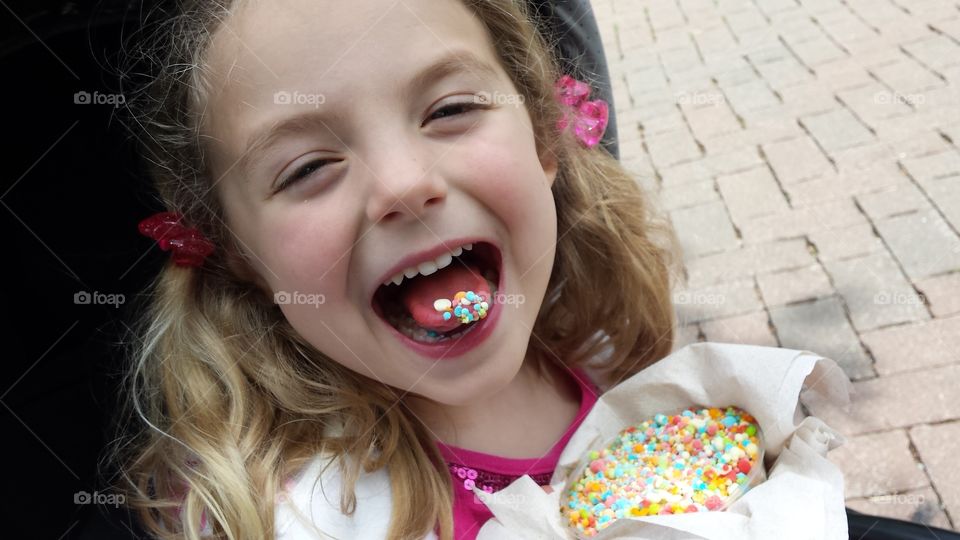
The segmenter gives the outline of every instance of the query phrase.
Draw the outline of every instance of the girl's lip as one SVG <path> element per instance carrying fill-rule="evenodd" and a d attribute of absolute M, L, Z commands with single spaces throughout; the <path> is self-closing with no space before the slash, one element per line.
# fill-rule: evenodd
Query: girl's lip
<path fill-rule="evenodd" d="M 491 302 L 491 308 L 488 312 L 488 316 L 476 323 L 474 328 L 467 333 L 459 337 L 432 344 L 417 342 L 403 334 L 377 314 L 377 319 L 403 344 L 418 354 L 439 360 L 445 360 L 455 358 L 463 355 L 482 344 L 494 331 L 504 306 Z M 499 281 L 497 285 L 497 295 L 501 294 L 504 289 L 505 277 L 505 267 L 501 258 Z"/>

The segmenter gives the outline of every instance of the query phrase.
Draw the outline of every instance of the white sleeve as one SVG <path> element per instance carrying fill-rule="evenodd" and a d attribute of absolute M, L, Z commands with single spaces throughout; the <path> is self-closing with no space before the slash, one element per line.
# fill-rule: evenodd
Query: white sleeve
<path fill-rule="evenodd" d="M 275 518 L 275 537 L 279 540 L 316 540 L 329 538 L 367 540 L 380 540 L 387 537 L 391 510 L 391 495 L 389 477 L 385 467 L 372 473 L 361 473 L 355 488 L 357 503 L 352 517 L 340 513 L 341 472 L 338 463 L 331 463 L 321 475 L 321 470 L 330 460 L 329 456 L 319 455 L 306 466 L 292 486 L 278 497 Z M 431 531 L 423 540 L 437 540 L 437 536 Z"/>

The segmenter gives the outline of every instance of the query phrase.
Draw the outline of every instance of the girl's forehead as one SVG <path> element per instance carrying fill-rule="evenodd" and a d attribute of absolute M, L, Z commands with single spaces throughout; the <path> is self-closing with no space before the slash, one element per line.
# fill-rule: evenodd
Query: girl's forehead
<path fill-rule="evenodd" d="M 380 77 L 399 76 L 439 53 L 464 48 L 489 56 L 491 45 L 482 23 L 458 0 L 366 0 L 359 2 L 300 0 L 286 0 L 282 2 L 255 1 L 243 4 L 234 14 L 222 22 L 213 35 L 204 60 L 204 70 L 212 88 L 228 94 L 230 90 L 247 91 L 306 85 L 326 94 L 336 94 L 343 81 L 353 86 L 359 77 L 371 82 Z"/>
<path fill-rule="evenodd" d="M 217 28 L 212 37 L 204 59 L 204 71 L 209 90 L 204 105 L 204 130 L 231 149 L 229 160 L 237 159 L 252 125 L 261 124 L 276 115 L 276 96 L 310 93 L 321 97 L 327 109 L 341 113 L 360 103 L 363 98 L 381 95 L 404 84 L 410 76 L 435 58 L 457 50 L 469 50 L 493 65 L 497 64 L 492 43 L 482 22 L 460 0 L 366 0 L 358 2 L 304 0 L 262 1 L 245 2 Z"/>

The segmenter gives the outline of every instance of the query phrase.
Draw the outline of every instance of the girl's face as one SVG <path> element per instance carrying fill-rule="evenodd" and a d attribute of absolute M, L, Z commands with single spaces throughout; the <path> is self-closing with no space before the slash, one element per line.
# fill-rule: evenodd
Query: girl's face
<path fill-rule="evenodd" d="M 556 161 L 538 158 L 531 121 L 481 22 L 456 0 L 352 1 L 291 0 L 282 2 L 248 2 L 216 32 L 207 59 L 210 90 L 201 128 L 208 144 L 214 187 L 224 206 L 227 224 L 249 252 L 252 265 L 292 326 L 316 348 L 344 366 L 389 385 L 449 405 L 462 405 L 493 395 L 518 373 L 550 275 L 556 244 L 556 210 L 550 189 L 556 175 Z M 417 350 L 374 311 L 374 292 L 414 255 L 423 254 L 414 263 L 436 258 L 424 252 L 445 246 L 451 250 L 467 242 L 494 245 L 501 258 L 499 298 L 511 304 L 494 304 L 474 332 L 430 351 Z"/>

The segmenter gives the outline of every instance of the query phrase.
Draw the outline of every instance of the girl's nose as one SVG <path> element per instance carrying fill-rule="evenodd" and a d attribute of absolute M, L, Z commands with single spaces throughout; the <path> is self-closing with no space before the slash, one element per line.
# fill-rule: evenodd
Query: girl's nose
<path fill-rule="evenodd" d="M 372 178 L 371 195 L 368 200 L 367 209 L 369 219 L 374 223 L 381 221 L 391 221 L 404 219 L 421 220 L 428 207 L 438 204 L 446 197 L 447 185 L 431 163 L 427 163 L 410 152 L 398 152 L 395 147 L 394 152 L 389 152 L 378 161 L 381 165 L 370 163 L 369 171 Z"/>

